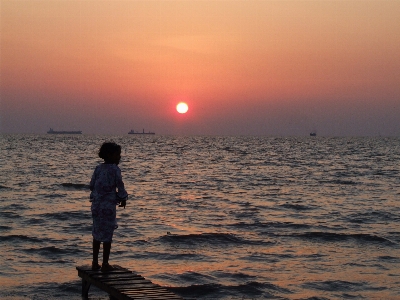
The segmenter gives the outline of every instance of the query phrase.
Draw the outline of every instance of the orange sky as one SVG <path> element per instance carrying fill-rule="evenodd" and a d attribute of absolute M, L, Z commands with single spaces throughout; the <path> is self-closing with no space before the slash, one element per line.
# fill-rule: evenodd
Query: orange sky
<path fill-rule="evenodd" d="M 400 0 L 355 1 L 299 0 L 288 1 L 252 0 L 240 1 L 98 0 L 1 0 L 1 132 L 44 133 L 50 127 L 61 130 L 78 129 L 86 133 L 126 134 L 130 129 L 154 131 L 159 134 L 281 135 L 306 135 L 314 129 L 321 135 L 400 135 Z M 187 101 L 190 112 L 181 116 L 174 108 L 179 101 Z"/>

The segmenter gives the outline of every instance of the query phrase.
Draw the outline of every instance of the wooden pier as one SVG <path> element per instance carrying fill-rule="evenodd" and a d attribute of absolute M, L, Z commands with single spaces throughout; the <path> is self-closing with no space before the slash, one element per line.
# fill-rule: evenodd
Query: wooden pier
<path fill-rule="evenodd" d="M 90 266 L 75 267 L 78 271 L 78 276 L 82 278 L 82 297 L 87 298 L 90 286 L 93 285 L 106 292 L 110 295 L 110 299 L 127 300 L 184 300 L 184 299 L 161 286 L 153 283 L 140 275 L 136 274 L 125 268 L 114 265 L 115 269 L 107 272 L 93 271 Z"/>

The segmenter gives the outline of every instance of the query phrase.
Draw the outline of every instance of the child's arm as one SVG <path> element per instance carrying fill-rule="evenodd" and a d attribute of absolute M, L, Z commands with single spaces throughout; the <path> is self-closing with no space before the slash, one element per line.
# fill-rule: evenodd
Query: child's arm
<path fill-rule="evenodd" d="M 123 207 L 125 210 L 126 204 L 126 200 L 122 200 L 119 205 L 119 207 Z"/>
<path fill-rule="evenodd" d="M 90 197 L 90 202 L 92 202 L 94 197 L 93 194 L 96 178 L 96 174 L 97 166 L 91 178 L 90 185 L 89 184 L 90 188 L 90 192 L 91 191 L 90 195 L 89 199 Z"/>
<path fill-rule="evenodd" d="M 97 171 L 96 173 L 98 167 L 96 167 L 94 172 L 93 173 L 92 178 L 91 176 L 90 186 L 90 190 L 93 191 L 94 189 L 94 187 L 96 179 L 96 175 Z"/>
<path fill-rule="evenodd" d="M 124 184 L 122 180 L 122 177 L 120 169 L 117 166 L 116 179 L 116 184 L 118 192 L 117 193 L 117 197 L 119 201 L 119 207 L 124 207 L 124 209 L 126 205 L 126 201 L 128 198 L 128 194 L 125 189 Z"/>

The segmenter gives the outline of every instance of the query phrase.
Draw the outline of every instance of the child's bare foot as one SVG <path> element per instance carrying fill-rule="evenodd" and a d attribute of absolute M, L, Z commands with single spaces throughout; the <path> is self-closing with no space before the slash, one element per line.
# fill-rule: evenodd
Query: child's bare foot
<path fill-rule="evenodd" d="M 101 269 L 102 272 L 106 272 L 114 270 L 115 268 L 108 264 L 109 263 L 104 264 L 103 262 Z"/>

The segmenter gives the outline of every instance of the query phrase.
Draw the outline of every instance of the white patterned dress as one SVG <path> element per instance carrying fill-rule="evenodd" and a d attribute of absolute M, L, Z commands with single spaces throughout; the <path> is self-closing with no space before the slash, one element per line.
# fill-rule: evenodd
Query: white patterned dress
<path fill-rule="evenodd" d="M 113 232 L 117 228 L 116 215 L 116 207 L 120 201 L 128 199 L 128 195 L 124 187 L 120 168 L 116 165 L 103 163 L 96 167 L 91 179 L 90 186 L 91 193 L 90 197 L 92 202 L 91 209 L 93 221 L 92 235 L 95 240 L 102 242 L 112 242 Z"/>

